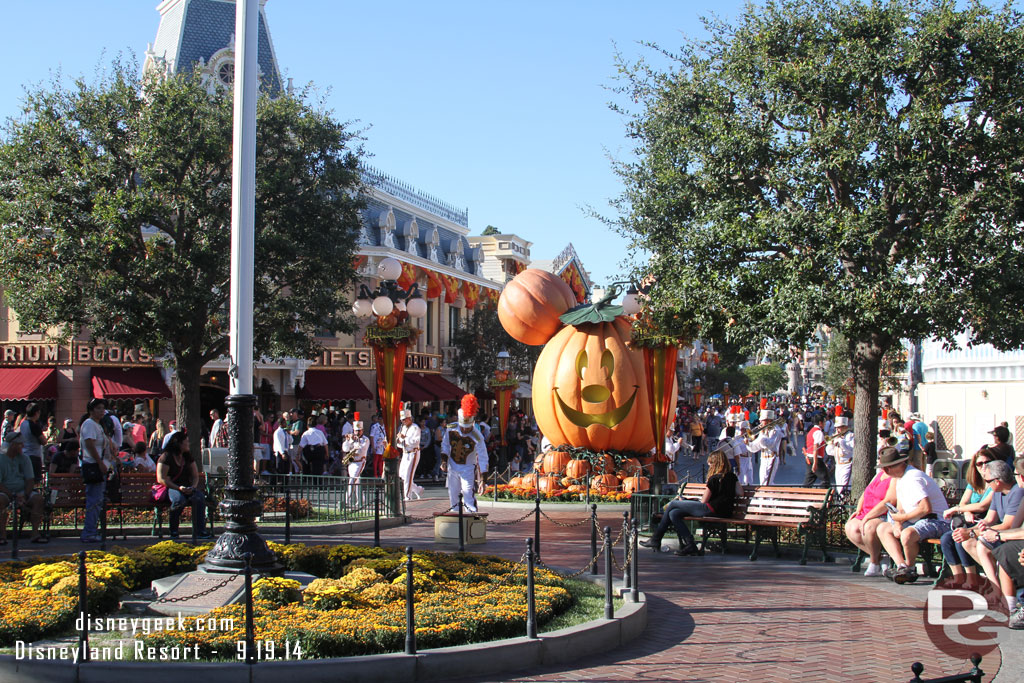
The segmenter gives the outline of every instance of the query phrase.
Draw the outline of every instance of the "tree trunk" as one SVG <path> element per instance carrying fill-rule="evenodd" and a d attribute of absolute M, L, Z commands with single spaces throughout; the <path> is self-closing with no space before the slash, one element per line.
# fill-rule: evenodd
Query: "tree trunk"
<path fill-rule="evenodd" d="M 203 426 L 201 416 L 200 380 L 202 364 L 176 357 L 175 362 L 176 369 L 174 379 L 176 417 L 179 429 L 183 429 L 187 432 L 190 448 L 198 467 L 202 472 L 201 441 L 203 434 Z"/>
<path fill-rule="evenodd" d="M 866 339 L 850 341 L 851 370 L 856 387 L 856 398 L 854 410 L 854 459 L 852 485 L 854 497 L 859 497 L 875 474 L 877 450 L 877 426 L 881 361 L 892 342 L 888 336 L 876 334 Z"/>

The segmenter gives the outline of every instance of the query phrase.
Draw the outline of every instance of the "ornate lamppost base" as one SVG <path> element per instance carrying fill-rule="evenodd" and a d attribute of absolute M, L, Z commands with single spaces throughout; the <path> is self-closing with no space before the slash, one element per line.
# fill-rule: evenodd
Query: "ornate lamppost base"
<path fill-rule="evenodd" d="M 232 394 L 227 397 L 227 421 L 229 436 L 228 475 L 225 499 L 220 502 L 219 510 L 225 521 L 225 532 L 221 534 L 200 568 L 206 572 L 225 573 L 244 573 L 247 554 L 254 572 L 265 574 L 282 574 L 283 569 L 263 538 L 259 535 L 255 519 L 263 509 L 254 484 L 253 459 L 253 412 L 257 401 L 256 396 L 249 394 Z"/>

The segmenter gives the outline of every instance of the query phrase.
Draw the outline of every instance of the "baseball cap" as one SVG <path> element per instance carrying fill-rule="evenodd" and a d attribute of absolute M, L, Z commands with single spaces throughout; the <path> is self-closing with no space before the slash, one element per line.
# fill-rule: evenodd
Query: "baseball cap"
<path fill-rule="evenodd" d="M 1001 425 L 996 427 L 988 433 L 993 435 L 997 437 L 1001 442 L 1005 443 L 1009 441 L 1009 430 Z"/>

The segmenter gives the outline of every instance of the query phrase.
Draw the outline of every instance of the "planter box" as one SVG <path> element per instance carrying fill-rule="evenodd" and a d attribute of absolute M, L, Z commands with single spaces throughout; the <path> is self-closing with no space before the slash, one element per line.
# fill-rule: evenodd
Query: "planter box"
<path fill-rule="evenodd" d="M 458 543 L 459 537 L 459 514 L 452 512 L 435 513 L 434 520 L 435 541 L 442 543 Z M 464 541 L 466 545 L 482 544 L 486 542 L 486 513 L 463 513 L 463 527 Z"/>

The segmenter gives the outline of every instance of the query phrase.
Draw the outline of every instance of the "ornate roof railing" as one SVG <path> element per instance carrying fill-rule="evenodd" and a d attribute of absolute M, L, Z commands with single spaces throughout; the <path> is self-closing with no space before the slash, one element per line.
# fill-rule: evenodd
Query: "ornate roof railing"
<path fill-rule="evenodd" d="M 363 165 L 361 173 L 363 182 L 395 197 L 459 225 L 468 228 L 468 209 L 461 209 L 451 204 L 419 190 L 410 184 L 400 180 L 371 166 Z"/>

